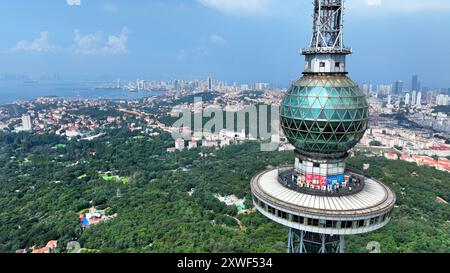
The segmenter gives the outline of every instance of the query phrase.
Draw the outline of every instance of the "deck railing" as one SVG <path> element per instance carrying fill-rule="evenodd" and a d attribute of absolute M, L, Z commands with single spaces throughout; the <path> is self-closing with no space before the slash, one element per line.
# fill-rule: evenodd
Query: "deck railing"
<path fill-rule="evenodd" d="M 341 187 L 331 191 L 325 190 L 315 189 L 307 187 L 303 187 L 299 185 L 292 183 L 292 176 L 294 172 L 294 169 L 287 169 L 287 167 L 278 168 L 278 180 L 283 186 L 301 193 L 319 196 L 334 197 L 340 197 L 352 195 L 360 192 L 364 189 L 365 185 L 365 176 L 360 173 L 356 173 L 350 170 L 346 172 L 351 178 L 345 187 Z"/>

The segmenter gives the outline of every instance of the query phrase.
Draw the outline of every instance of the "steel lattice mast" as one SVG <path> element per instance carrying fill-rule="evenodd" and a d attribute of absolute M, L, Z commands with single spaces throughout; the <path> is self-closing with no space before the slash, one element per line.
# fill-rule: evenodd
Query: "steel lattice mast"
<path fill-rule="evenodd" d="M 305 74 L 312 73 L 346 73 L 346 55 L 351 54 L 353 50 L 344 46 L 343 35 L 343 24 L 344 2 L 343 0 L 314 0 L 313 32 L 309 48 L 302 49 L 302 54 L 306 56 Z"/>
<path fill-rule="evenodd" d="M 343 0 L 314 0 L 314 15 L 313 34 L 310 46 L 310 48 L 344 49 L 343 36 L 343 15 L 344 5 Z"/>

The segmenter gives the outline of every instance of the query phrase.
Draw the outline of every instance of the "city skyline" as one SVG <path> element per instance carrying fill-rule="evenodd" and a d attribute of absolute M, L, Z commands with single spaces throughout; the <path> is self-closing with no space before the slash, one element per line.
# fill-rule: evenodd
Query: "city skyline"
<path fill-rule="evenodd" d="M 35 76 L 60 73 L 64 79 L 93 79 L 123 77 L 136 77 L 152 79 L 191 78 L 202 78 L 209 75 L 230 81 L 245 82 L 269 82 L 280 87 L 296 78 L 303 64 L 298 52 L 300 48 L 307 46 L 311 30 L 308 24 L 311 12 L 308 1 L 284 1 L 280 3 L 271 0 L 235 1 L 202 0 L 196 1 L 136 1 L 131 3 L 109 0 L 92 2 L 59 0 L 34 3 L 16 1 L 0 12 L 5 23 L 0 28 L 0 33 L 5 39 L 0 40 L 0 56 L 3 61 L 0 67 L 0 73 L 21 73 Z M 445 87 L 450 86 L 450 82 L 443 66 L 450 58 L 435 51 L 422 54 L 423 48 L 438 47 L 449 38 L 432 39 L 444 30 L 448 16 L 437 16 L 450 14 L 450 5 L 442 1 L 427 1 L 427 8 L 419 1 L 381 1 L 349 0 L 345 32 L 346 41 L 358 54 L 351 58 L 349 70 L 357 82 L 390 83 L 402 78 L 408 88 L 411 75 L 420 75 L 422 86 Z M 17 27 L 13 32 L 9 26 L 14 23 Z M 17 16 L 25 19 L 17 23 Z M 443 60 L 439 63 L 433 62 L 438 58 Z M 413 42 L 410 37 L 417 37 Z"/>

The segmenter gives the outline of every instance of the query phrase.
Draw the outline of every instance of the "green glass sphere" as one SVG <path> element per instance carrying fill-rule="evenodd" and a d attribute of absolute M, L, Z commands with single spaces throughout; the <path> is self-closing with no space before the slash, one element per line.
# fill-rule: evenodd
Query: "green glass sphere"
<path fill-rule="evenodd" d="M 360 89 L 357 84 L 345 76 L 314 76 L 306 75 L 292 85 L 283 99 L 281 106 L 281 126 L 289 142 L 295 146 L 297 150 L 308 153 L 329 154 L 335 154 L 344 153 L 351 149 L 360 141 L 368 127 L 369 111 L 369 105 L 364 94 Z"/>

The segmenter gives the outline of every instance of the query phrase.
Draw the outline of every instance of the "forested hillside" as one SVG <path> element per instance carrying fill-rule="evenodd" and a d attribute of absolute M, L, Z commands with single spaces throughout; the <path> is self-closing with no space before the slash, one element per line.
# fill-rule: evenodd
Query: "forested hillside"
<path fill-rule="evenodd" d="M 247 143 L 220 149 L 198 149 L 170 154 L 166 154 L 166 148 L 173 145 L 170 135 L 164 133 L 157 137 L 150 137 L 129 132 L 125 129 L 111 131 L 106 136 L 90 141 L 70 141 L 57 137 L 0 133 L 0 252 L 11 252 L 32 245 L 43 246 L 50 240 L 58 240 L 58 251 L 65 252 L 65 245 L 70 241 L 78 241 L 83 248 L 105 252 L 285 252 L 288 229 L 269 221 L 257 213 L 236 216 L 236 209 L 227 207 L 215 198 L 213 194 L 232 195 L 247 199 L 246 205 L 250 207 L 250 178 L 267 167 L 292 162 L 293 152 L 260 152 L 258 143 Z M 365 172 L 393 187 L 397 194 L 398 203 L 391 223 L 379 232 L 347 239 L 347 252 L 367 252 L 366 247 L 370 241 L 379 241 L 383 252 L 448 252 L 450 248 L 450 206 L 436 201 L 437 196 L 450 201 L 450 180 L 448 174 L 429 168 L 418 167 L 414 164 L 357 156 L 349 159 L 349 164 L 354 168 L 362 169 L 362 164 L 369 163 L 371 167 Z M 78 220 L 79 212 L 92 206 L 118 214 L 113 220 L 91 227 L 82 232 Z M 113 180 L 104 180 L 101 175 L 108 172 L 125 179 Z"/>

